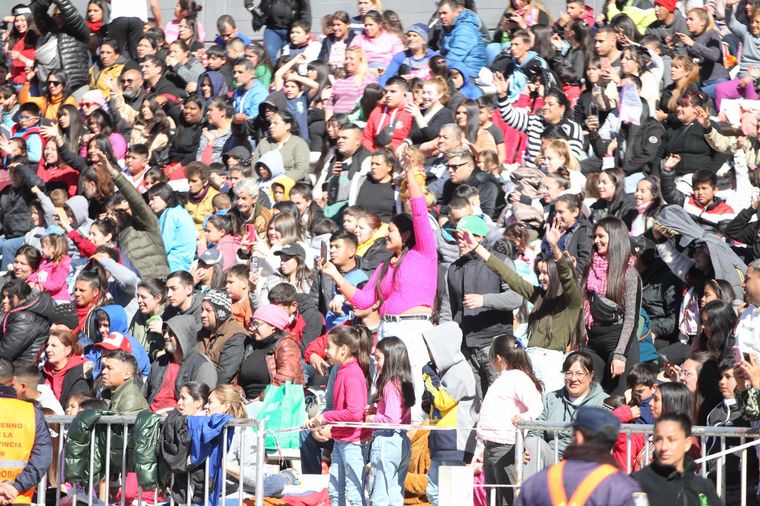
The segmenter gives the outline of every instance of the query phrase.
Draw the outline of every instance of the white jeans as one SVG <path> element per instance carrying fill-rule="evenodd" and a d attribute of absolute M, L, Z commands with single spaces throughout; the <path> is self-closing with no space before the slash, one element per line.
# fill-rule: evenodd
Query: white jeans
<path fill-rule="evenodd" d="M 424 387 L 422 377 L 422 368 L 431 360 L 421 333 L 433 327 L 431 320 L 406 320 L 397 322 L 383 321 L 378 331 L 378 340 L 392 336 L 398 337 L 407 347 L 414 383 L 415 399 L 415 404 L 411 410 L 412 423 L 421 423 L 425 417 L 420 406 Z"/>
<path fill-rule="evenodd" d="M 544 385 L 544 394 L 564 387 L 564 380 L 562 370 L 562 365 L 566 354 L 560 351 L 547 349 L 538 347 L 528 347 L 526 351 L 531 361 L 534 372 L 536 376 Z"/>

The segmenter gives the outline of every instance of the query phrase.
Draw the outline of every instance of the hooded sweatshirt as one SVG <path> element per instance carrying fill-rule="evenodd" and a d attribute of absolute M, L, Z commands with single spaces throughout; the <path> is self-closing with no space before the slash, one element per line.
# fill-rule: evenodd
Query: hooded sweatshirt
<path fill-rule="evenodd" d="M 102 311 L 107 314 L 109 321 L 109 333 L 117 333 L 123 335 L 130 342 L 131 348 L 131 353 L 135 358 L 137 362 L 139 375 L 143 378 L 147 376 L 150 371 L 150 360 L 148 355 L 144 348 L 137 339 L 132 336 L 128 331 L 128 319 L 126 311 L 122 306 L 116 305 L 108 305 L 97 309 L 96 311 Z M 99 377 L 101 370 L 101 357 L 103 353 L 103 348 L 91 346 L 85 353 L 85 358 L 94 364 L 92 373 L 94 379 Z"/>
<path fill-rule="evenodd" d="M 447 322 L 422 333 L 432 359 L 423 369 L 425 388 L 423 395 L 423 403 L 426 399 L 431 405 L 429 414 L 432 423 L 440 427 L 452 427 L 450 431 L 432 431 L 429 437 L 430 460 L 440 460 L 469 462 L 474 452 L 476 440 L 474 431 L 456 430 L 455 428 L 475 428 L 479 403 L 476 390 L 476 381 L 472 370 L 461 351 L 462 331 L 455 322 Z"/>
<path fill-rule="evenodd" d="M 165 323 L 177 337 L 177 344 L 182 356 L 177 375 L 174 388 L 175 399 L 179 399 L 180 386 L 190 381 L 197 381 L 205 383 L 212 389 L 217 385 L 217 375 L 215 366 L 207 356 L 196 349 L 198 327 L 195 319 L 192 315 L 182 314 L 171 318 Z M 160 357 L 152 364 L 147 382 L 147 399 L 149 404 L 153 402 L 163 383 L 169 364 L 173 359 L 173 354 L 166 353 Z"/>
<path fill-rule="evenodd" d="M 292 178 L 285 175 L 284 163 L 282 155 L 279 150 L 272 150 L 262 154 L 260 158 L 255 162 L 254 167 L 256 168 L 260 165 L 265 166 L 269 171 L 271 175 L 267 180 L 259 176 L 258 181 L 260 196 L 263 191 L 269 200 L 270 206 L 275 203 L 273 192 L 271 187 L 273 183 L 277 182 L 283 185 L 287 192 L 295 184 Z"/>
<path fill-rule="evenodd" d="M 480 29 L 480 20 L 476 14 L 468 9 L 464 9 L 454 22 L 451 28 L 442 32 L 440 45 L 441 53 L 445 58 L 450 69 L 455 63 L 463 63 L 467 69 L 466 75 L 470 77 L 476 77 L 480 69 L 486 65 L 485 45 Z"/>
<path fill-rule="evenodd" d="M 450 69 L 456 70 L 462 75 L 464 84 L 457 91 L 469 99 L 476 100 L 482 96 L 483 94 L 482 90 L 475 85 L 471 80 L 468 73 L 469 71 L 468 67 L 463 63 L 459 62 L 454 62 L 449 65 Z"/>
<path fill-rule="evenodd" d="M 216 96 L 226 96 L 228 92 L 227 84 L 224 77 L 219 71 L 210 70 L 201 74 L 198 79 L 197 88 L 200 92 L 202 88 L 202 84 L 206 77 L 208 78 L 212 89 L 212 93 L 208 100 Z"/>
<path fill-rule="evenodd" d="M 87 359 L 81 355 L 71 355 L 68 359 L 64 367 L 59 370 L 55 370 L 50 362 L 46 362 L 43 367 L 43 373 L 45 380 L 45 384 L 49 386 L 55 396 L 61 403 L 62 407 L 66 407 L 67 399 L 62 398 L 63 389 L 65 377 L 69 371 L 86 363 Z"/>
<path fill-rule="evenodd" d="M 196 244 L 198 232 L 191 216 L 183 206 L 179 205 L 164 210 L 159 217 L 162 238 L 169 266 L 171 272 L 182 270 L 189 271 L 196 251 Z"/>

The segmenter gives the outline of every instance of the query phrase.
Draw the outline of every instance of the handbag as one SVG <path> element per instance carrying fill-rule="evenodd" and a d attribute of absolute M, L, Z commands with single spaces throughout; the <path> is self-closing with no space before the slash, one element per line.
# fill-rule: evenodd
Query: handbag
<path fill-rule="evenodd" d="M 589 301 L 591 314 L 595 322 L 602 325 L 612 325 L 617 323 L 624 317 L 624 312 L 618 304 L 611 300 L 593 291 L 589 291 Z"/>
<path fill-rule="evenodd" d="M 266 433 L 265 446 L 267 450 L 288 449 L 300 449 L 300 431 L 294 431 L 276 434 L 277 430 L 303 426 L 306 421 L 305 403 L 303 386 L 287 382 L 281 386 L 268 385 L 265 391 L 263 403 L 257 415 L 257 420 L 264 420 Z"/>

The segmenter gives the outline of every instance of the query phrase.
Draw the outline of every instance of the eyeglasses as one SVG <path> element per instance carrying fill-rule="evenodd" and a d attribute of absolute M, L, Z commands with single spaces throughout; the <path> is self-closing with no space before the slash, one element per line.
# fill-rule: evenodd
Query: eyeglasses
<path fill-rule="evenodd" d="M 21 121 L 25 121 L 34 119 L 38 118 L 35 116 L 25 115 L 21 115 L 17 118 Z"/>
<path fill-rule="evenodd" d="M 678 373 L 678 377 L 682 379 L 686 379 L 690 377 L 691 376 L 695 376 L 698 374 L 695 372 L 686 370 L 682 370 Z"/>
<path fill-rule="evenodd" d="M 569 380 L 576 379 L 581 381 L 585 379 L 589 374 L 590 373 L 584 372 L 579 372 L 565 371 L 563 374 L 564 378 Z"/>
<path fill-rule="evenodd" d="M 468 161 L 457 164 L 447 164 L 447 168 L 454 171 L 463 166 L 468 164 L 470 162 L 466 162 Z"/>
<path fill-rule="evenodd" d="M 83 107 L 88 107 L 97 105 L 99 105 L 93 102 L 80 102 L 80 106 Z"/>
<path fill-rule="evenodd" d="M 57 86 L 63 84 L 59 81 L 55 81 L 49 80 L 48 82 L 47 80 L 47 85 L 50 86 L 54 85 Z"/>

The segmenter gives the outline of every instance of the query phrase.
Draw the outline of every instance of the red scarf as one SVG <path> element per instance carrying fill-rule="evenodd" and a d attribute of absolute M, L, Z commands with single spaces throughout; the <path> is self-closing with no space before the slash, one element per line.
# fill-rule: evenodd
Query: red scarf
<path fill-rule="evenodd" d="M 86 307 L 81 308 L 75 306 L 78 322 L 78 326 L 73 330 L 73 334 L 77 335 L 81 332 L 85 331 L 84 327 L 87 319 L 88 314 L 95 304 L 93 303 Z"/>
<path fill-rule="evenodd" d="M 105 24 L 101 21 L 102 22 L 92 22 L 88 20 L 86 22 L 88 26 L 93 34 L 97 33 L 102 27 Z"/>

